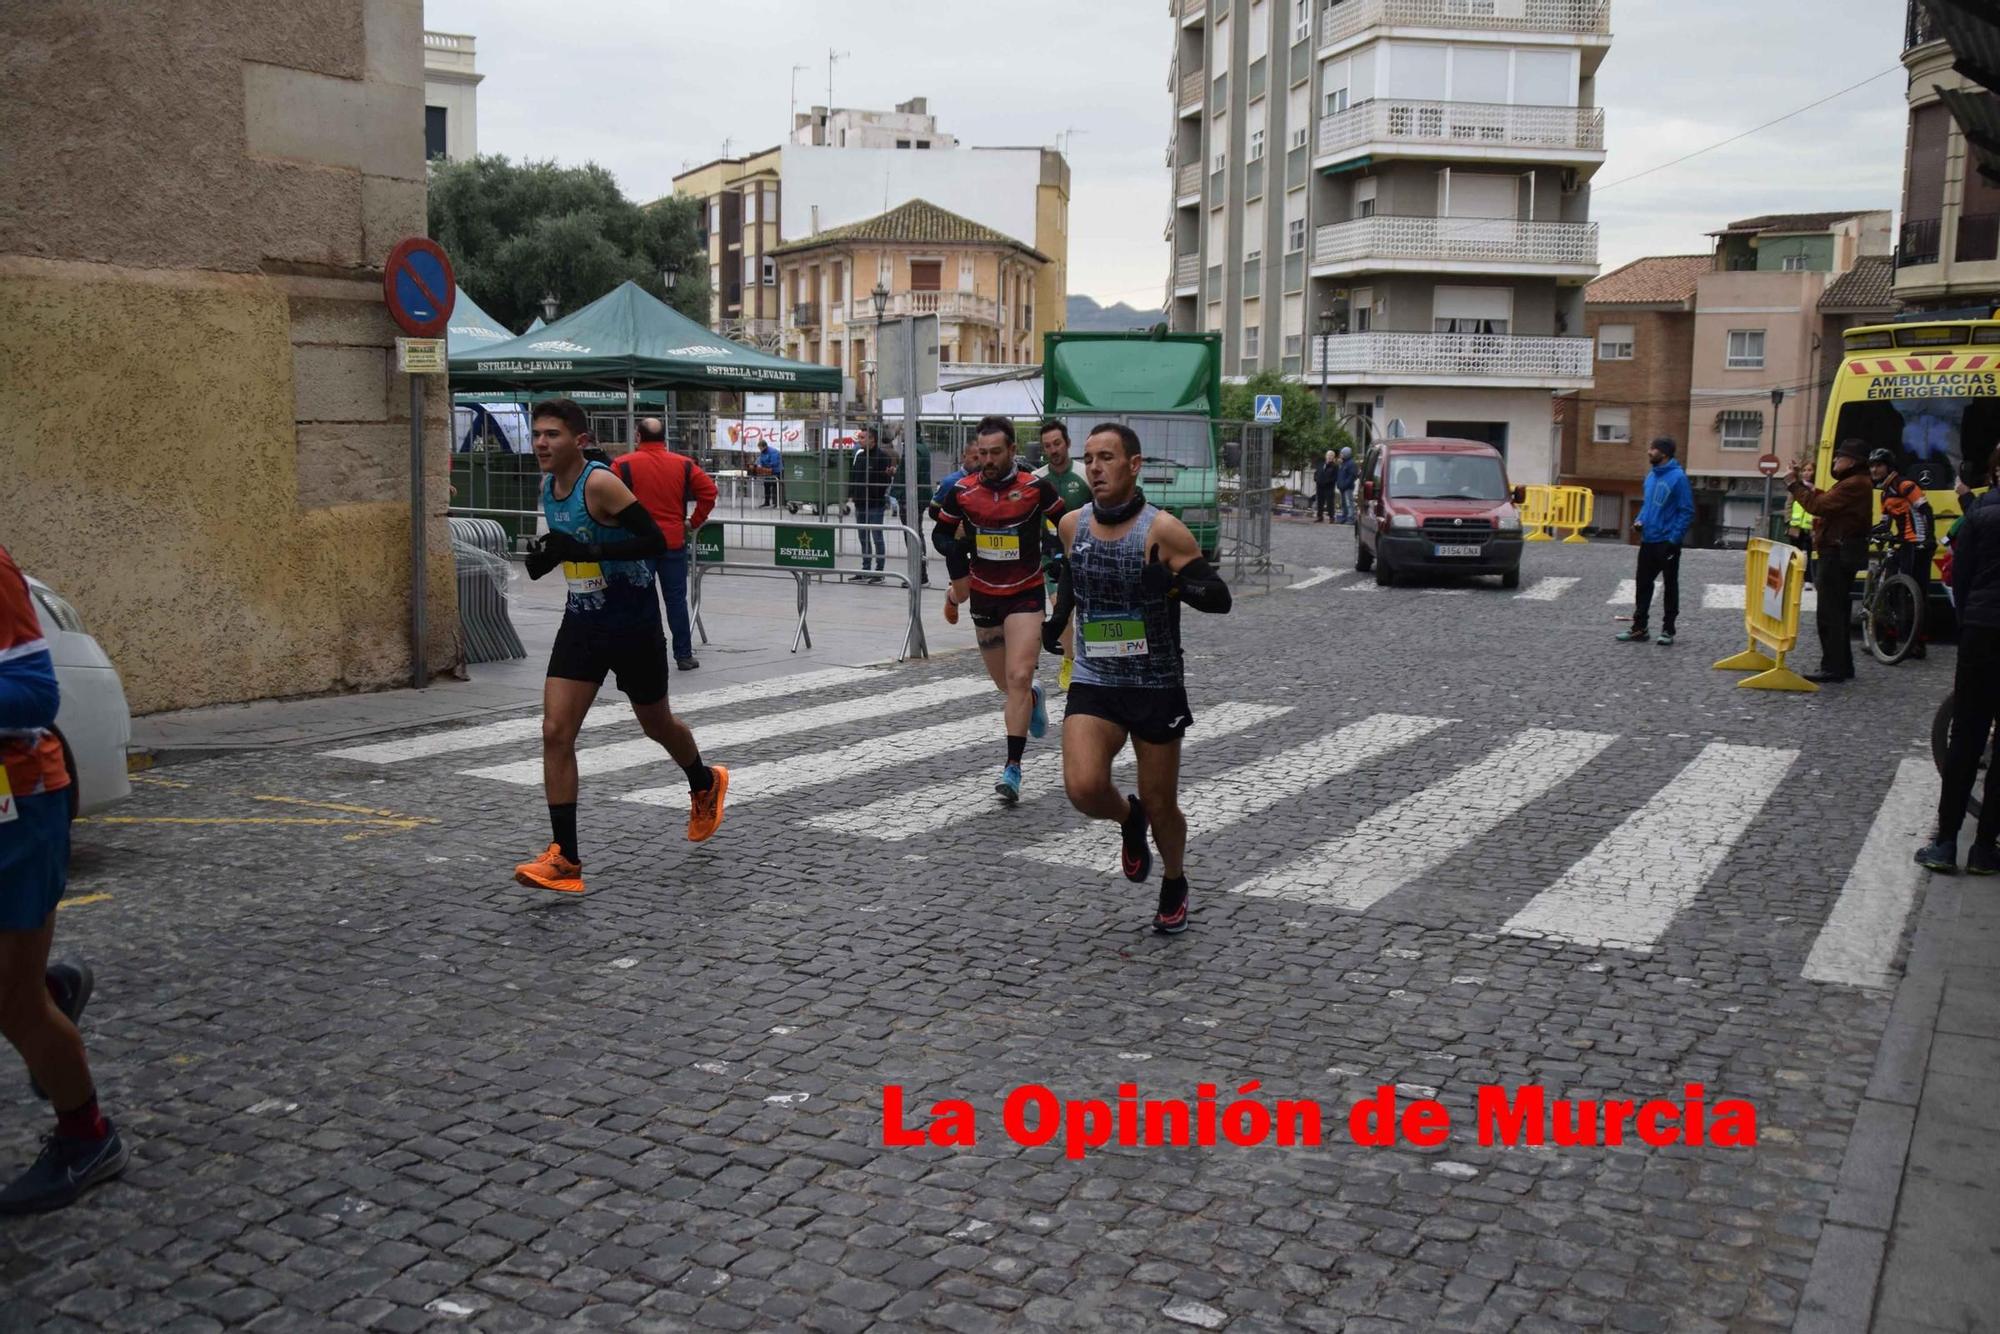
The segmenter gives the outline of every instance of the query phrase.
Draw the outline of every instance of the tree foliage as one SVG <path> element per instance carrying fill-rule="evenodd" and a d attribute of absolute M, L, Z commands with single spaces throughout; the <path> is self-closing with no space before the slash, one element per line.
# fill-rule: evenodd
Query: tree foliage
<path fill-rule="evenodd" d="M 480 156 L 463 162 L 433 162 L 429 180 L 428 233 L 450 253 L 460 286 L 498 321 L 517 333 L 542 313 L 543 294 L 556 295 L 559 315 L 575 311 L 630 279 L 702 325 L 709 316 L 708 263 L 697 200 L 673 196 L 644 207 L 625 198 L 611 173 L 594 163 L 569 168 L 550 161 L 513 163 L 503 156 Z M 670 267 L 678 271 L 674 289 L 665 291 L 662 275 Z"/>
<path fill-rule="evenodd" d="M 1311 467 L 1328 450 L 1353 445 L 1352 437 L 1330 415 L 1322 417 L 1317 389 L 1301 382 L 1284 379 L 1277 371 L 1265 370 L 1241 384 L 1223 384 L 1221 414 L 1223 420 L 1246 421 L 1254 420 L 1254 398 L 1260 394 L 1280 394 L 1283 400 L 1282 419 L 1274 431 L 1273 466 L 1279 472 Z"/>

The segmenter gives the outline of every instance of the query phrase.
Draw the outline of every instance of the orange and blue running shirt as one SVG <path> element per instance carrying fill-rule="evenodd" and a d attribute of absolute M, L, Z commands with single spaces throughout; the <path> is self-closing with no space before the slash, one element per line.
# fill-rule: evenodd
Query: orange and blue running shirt
<path fill-rule="evenodd" d="M 60 741 L 48 729 L 55 721 L 60 700 L 52 658 L 32 604 L 25 578 L 5 548 L 0 546 L 0 773 L 6 781 L 0 789 L 0 822 L 12 821 L 12 798 L 59 791 L 69 786 Z"/>
<path fill-rule="evenodd" d="M 1926 546 L 1935 544 L 1932 515 L 1925 489 L 1914 480 L 1893 473 L 1884 481 L 1881 506 L 1884 516 L 1892 521 L 1899 536 L 1907 543 Z"/>
<path fill-rule="evenodd" d="M 970 581 L 973 591 L 987 597 L 1006 597 L 1038 589 L 1042 582 L 1042 533 L 1044 521 L 1052 521 L 1064 513 L 1064 501 L 1054 485 L 1017 468 L 1013 476 L 997 484 L 987 482 L 978 470 L 960 479 L 938 505 L 942 525 L 964 524 L 972 533 Z"/>

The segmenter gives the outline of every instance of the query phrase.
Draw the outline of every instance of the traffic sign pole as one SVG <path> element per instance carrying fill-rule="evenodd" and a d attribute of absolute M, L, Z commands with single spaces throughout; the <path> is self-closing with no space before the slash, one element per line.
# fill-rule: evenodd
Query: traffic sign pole
<path fill-rule="evenodd" d="M 384 299 L 393 321 L 413 338 L 435 338 L 444 334 L 455 301 L 456 287 L 452 264 L 443 249 L 428 238 L 412 237 L 396 244 L 384 264 Z M 428 685 L 427 636 L 428 568 L 423 443 L 424 387 L 422 374 L 410 374 L 411 593 L 411 685 L 422 690 Z"/>

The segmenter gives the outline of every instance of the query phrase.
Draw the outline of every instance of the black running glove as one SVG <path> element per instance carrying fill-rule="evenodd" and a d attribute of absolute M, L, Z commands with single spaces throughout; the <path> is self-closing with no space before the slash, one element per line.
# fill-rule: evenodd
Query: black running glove
<path fill-rule="evenodd" d="M 525 556 L 524 564 L 527 572 L 532 580 L 538 580 L 561 563 L 558 558 L 547 552 L 545 545 L 545 538 L 537 538 L 529 543 Z"/>
<path fill-rule="evenodd" d="M 1210 613 L 1226 613 L 1232 608 L 1233 600 L 1227 585 L 1204 557 L 1198 556 L 1176 573 L 1160 560 L 1158 543 L 1150 550 L 1148 563 L 1141 570 L 1140 580 L 1142 591 L 1147 597 L 1177 600 L 1198 611 Z"/>
<path fill-rule="evenodd" d="M 1074 606 L 1073 583 L 1067 560 L 1057 563 L 1052 572 L 1057 576 L 1057 593 L 1050 618 L 1042 625 L 1043 650 L 1053 655 L 1061 654 L 1061 636 L 1071 617 Z"/>

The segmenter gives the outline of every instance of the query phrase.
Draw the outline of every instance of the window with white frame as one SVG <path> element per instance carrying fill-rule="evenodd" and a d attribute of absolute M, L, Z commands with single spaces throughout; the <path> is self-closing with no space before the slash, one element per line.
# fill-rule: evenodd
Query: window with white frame
<path fill-rule="evenodd" d="M 1724 450 L 1753 451 L 1761 450 L 1763 438 L 1763 413 L 1753 410 L 1728 410 L 1721 413 L 1719 418 L 1720 446 Z"/>
<path fill-rule="evenodd" d="M 1783 258 L 1782 270 L 1788 272 L 1800 272 L 1807 271 L 1809 264 L 1808 257 L 1804 255 L 1794 255 Z"/>
<path fill-rule="evenodd" d="M 1595 409 L 1593 420 L 1593 440 L 1598 443 L 1617 444 L 1628 444 L 1631 439 L 1631 412 L 1629 408 L 1600 406 Z"/>
<path fill-rule="evenodd" d="M 1247 358 L 1257 358 L 1260 354 L 1260 347 L 1261 329 L 1257 326 L 1247 326 L 1243 331 L 1243 355 Z"/>
<path fill-rule="evenodd" d="M 1307 226 L 1304 218 L 1288 219 L 1287 226 L 1286 249 L 1287 254 L 1305 250 Z"/>
<path fill-rule="evenodd" d="M 1760 370 L 1765 368 L 1765 351 L 1766 333 L 1762 330 L 1730 330 L 1727 336 L 1726 369 Z"/>
<path fill-rule="evenodd" d="M 1293 148 L 1304 146 L 1309 140 L 1310 105 L 1309 100 L 1310 86 L 1308 82 L 1302 82 L 1289 90 L 1287 97 L 1287 118 L 1289 144 Z"/>
<path fill-rule="evenodd" d="M 1635 359 L 1635 325 L 1601 325 L 1598 335 L 1597 356 L 1598 361 L 1627 361 Z"/>
<path fill-rule="evenodd" d="M 1357 219 L 1375 216 L 1379 184 L 1377 178 L 1369 178 L 1356 182 L 1354 187 L 1353 200 L 1353 217 Z"/>
<path fill-rule="evenodd" d="M 1211 164 L 1211 172 L 1219 173 L 1225 170 L 1227 163 L 1227 157 L 1226 150 L 1219 149 L 1213 156 Z"/>
<path fill-rule="evenodd" d="M 1253 162 L 1262 160 L 1264 153 L 1265 131 L 1261 126 L 1251 131 L 1248 144 L 1248 160 Z"/>
<path fill-rule="evenodd" d="M 762 257 L 761 285 L 767 287 L 775 287 L 777 283 L 778 273 L 776 260 L 769 255 Z"/>
<path fill-rule="evenodd" d="M 1266 5 L 1266 0 L 1251 0 L 1247 17 L 1248 27 L 1248 59 L 1251 64 L 1267 56 L 1270 34 L 1270 12 Z"/>
<path fill-rule="evenodd" d="M 1435 288 L 1433 332 L 1443 334 L 1481 334 L 1504 335 L 1510 332 L 1513 291 L 1509 288 L 1441 286 Z"/>
<path fill-rule="evenodd" d="M 1292 23 L 1292 41 L 1296 43 L 1309 38 L 1311 30 L 1311 0 L 1294 0 Z"/>
<path fill-rule="evenodd" d="M 1349 103 L 1349 90 L 1343 86 L 1338 88 L 1328 88 L 1324 95 L 1324 114 L 1330 116 L 1345 112 Z"/>

